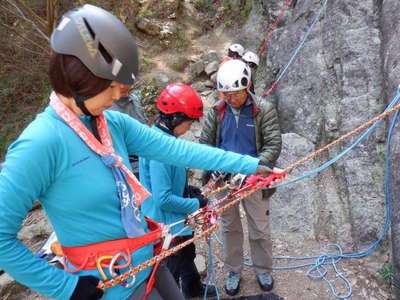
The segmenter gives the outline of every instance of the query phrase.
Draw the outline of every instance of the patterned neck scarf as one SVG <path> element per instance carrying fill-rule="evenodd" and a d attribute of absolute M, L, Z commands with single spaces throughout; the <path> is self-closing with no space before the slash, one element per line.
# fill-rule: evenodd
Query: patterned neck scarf
<path fill-rule="evenodd" d="M 151 195 L 140 183 L 132 173 L 122 162 L 122 158 L 114 152 L 112 141 L 104 114 L 102 114 L 96 118 L 97 127 L 101 142 L 99 142 L 78 117 L 75 113 L 70 110 L 58 97 L 53 91 L 50 97 L 50 103 L 56 112 L 87 145 L 91 150 L 98 154 L 106 165 L 110 167 L 115 178 L 117 189 L 121 207 L 121 220 L 125 231 L 128 237 L 133 238 L 144 234 L 145 232 L 141 222 L 141 215 L 139 207 L 144 200 Z"/>

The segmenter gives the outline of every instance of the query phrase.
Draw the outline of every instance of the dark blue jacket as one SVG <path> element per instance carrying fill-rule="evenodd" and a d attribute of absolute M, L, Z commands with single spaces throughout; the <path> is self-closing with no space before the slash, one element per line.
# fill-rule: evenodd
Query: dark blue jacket
<path fill-rule="evenodd" d="M 221 124 L 221 131 L 220 135 L 219 148 L 229 151 L 231 151 L 242 154 L 246 154 L 257 158 L 256 136 L 255 129 L 255 123 L 253 113 L 253 103 L 249 98 L 244 105 L 240 109 L 236 110 L 228 105 L 226 111 L 226 112 Z M 235 113 L 239 115 L 235 117 Z"/>

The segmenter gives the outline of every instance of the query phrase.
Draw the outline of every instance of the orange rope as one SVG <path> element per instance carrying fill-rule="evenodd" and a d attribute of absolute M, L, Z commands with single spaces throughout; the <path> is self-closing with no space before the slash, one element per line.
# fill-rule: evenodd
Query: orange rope
<path fill-rule="evenodd" d="M 218 226 L 218 223 L 216 223 L 198 233 L 192 238 L 170 249 L 165 250 L 156 256 L 131 269 L 131 270 L 110 280 L 104 282 L 100 281 L 97 288 L 104 289 L 112 287 L 134 276 L 138 273 L 155 264 L 178 251 L 190 244 L 208 235 L 216 230 Z M 396 105 L 391 109 L 377 116 L 351 131 L 325 146 L 312 153 L 292 164 L 283 170 L 288 174 L 291 171 L 307 161 L 312 159 L 323 152 L 328 150 L 344 140 L 358 133 L 367 128 L 376 122 L 392 114 L 398 110 L 400 110 L 400 105 Z M 264 187 L 261 185 L 255 185 L 253 186 L 248 186 L 243 193 L 239 194 L 230 198 L 231 201 L 223 206 L 215 210 L 215 215 L 219 215 L 255 192 Z M 218 189 L 218 193 L 229 188 L 228 184 Z M 190 218 L 196 218 L 197 215 L 195 211 Z M 192 220 L 188 220 L 189 223 Z"/>

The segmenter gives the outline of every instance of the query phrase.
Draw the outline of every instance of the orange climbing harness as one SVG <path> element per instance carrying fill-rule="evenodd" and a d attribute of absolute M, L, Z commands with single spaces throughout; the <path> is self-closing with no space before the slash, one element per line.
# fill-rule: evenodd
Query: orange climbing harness
<path fill-rule="evenodd" d="M 127 238 L 101 242 L 84 246 L 70 247 L 61 246 L 64 256 L 64 260 L 66 260 L 76 268 L 73 269 L 69 268 L 66 263 L 64 265 L 66 270 L 72 273 L 78 272 L 82 270 L 90 270 L 97 269 L 99 259 L 105 256 L 113 257 L 119 253 L 125 253 L 129 257 L 128 262 L 124 265 L 114 267 L 117 269 L 126 268 L 130 263 L 130 254 L 140 248 L 150 244 L 157 244 L 161 243 L 163 235 L 163 230 L 162 225 L 150 219 L 146 218 L 148 227 L 151 231 L 148 233 L 135 238 Z M 108 264 L 102 263 L 101 266 L 108 267 Z M 118 261 L 122 259 L 121 256 Z"/>
<path fill-rule="evenodd" d="M 109 281 L 113 281 L 113 278 L 118 275 L 115 270 L 126 268 L 133 269 L 131 262 L 131 253 L 147 245 L 154 244 L 153 255 L 158 255 L 162 252 L 163 248 L 168 248 L 169 244 L 164 243 L 168 236 L 168 227 L 158 223 L 146 217 L 147 225 L 151 232 L 135 238 L 127 238 L 101 242 L 84 246 L 70 247 L 61 246 L 64 260 L 64 267 L 68 272 L 75 273 L 84 270 L 90 270 L 97 269 L 103 281 L 105 281 L 109 279 L 102 268 L 108 269 L 112 277 Z M 151 274 L 146 287 L 144 300 L 152 289 L 155 279 L 155 275 L 158 266 L 158 262 L 154 267 Z M 125 280 L 117 282 L 127 288 L 133 287 L 136 277 L 132 274 L 130 283 Z M 117 265 L 123 258 L 126 263 Z M 75 267 L 74 269 L 68 267 L 67 262 Z"/>

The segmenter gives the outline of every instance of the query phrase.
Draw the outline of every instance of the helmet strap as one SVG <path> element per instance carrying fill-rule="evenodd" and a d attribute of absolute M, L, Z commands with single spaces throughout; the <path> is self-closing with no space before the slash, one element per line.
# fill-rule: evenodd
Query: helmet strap
<path fill-rule="evenodd" d="M 60 55 L 60 61 L 59 61 L 62 73 L 63 78 L 67 88 L 69 91 L 72 97 L 77 105 L 85 115 L 91 116 L 94 117 L 89 111 L 86 107 L 84 103 L 87 99 L 91 98 L 93 96 L 86 96 L 78 95 L 71 87 L 65 70 L 64 61 L 63 55 Z"/>
<path fill-rule="evenodd" d="M 178 113 L 166 114 L 160 111 L 159 117 L 157 119 L 159 124 L 162 124 L 172 133 L 175 128 L 185 121 L 191 120 L 193 120 L 184 114 L 179 112 Z M 163 128 L 160 127 L 162 130 Z"/>

